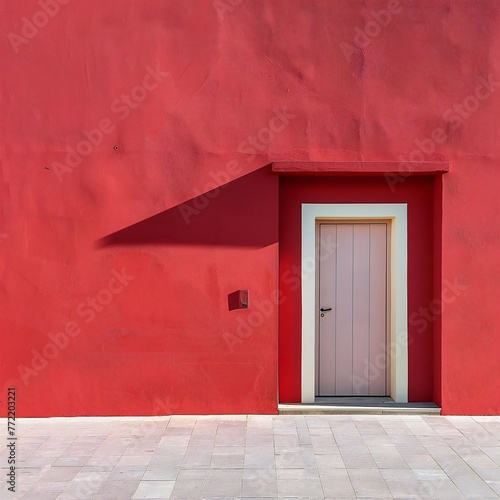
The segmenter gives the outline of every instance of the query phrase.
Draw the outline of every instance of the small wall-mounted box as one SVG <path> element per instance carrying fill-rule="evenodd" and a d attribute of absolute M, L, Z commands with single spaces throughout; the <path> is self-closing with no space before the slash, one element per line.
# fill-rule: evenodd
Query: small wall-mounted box
<path fill-rule="evenodd" d="M 248 290 L 239 290 L 239 308 L 248 308 L 249 296 Z"/>
<path fill-rule="evenodd" d="M 249 304 L 249 290 L 236 290 L 228 295 L 228 308 L 231 312 L 231 310 L 240 309 L 244 309 L 248 308 Z"/>

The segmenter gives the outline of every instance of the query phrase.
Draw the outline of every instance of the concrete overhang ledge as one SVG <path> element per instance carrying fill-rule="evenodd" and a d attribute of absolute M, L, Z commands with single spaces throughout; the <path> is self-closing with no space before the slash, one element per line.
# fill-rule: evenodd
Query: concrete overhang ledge
<path fill-rule="evenodd" d="M 389 176 L 432 175 L 439 175 L 449 172 L 449 161 L 427 161 L 421 162 L 399 161 L 338 161 L 318 162 L 298 161 L 292 162 L 281 161 L 272 163 L 272 171 L 279 174 L 300 175 L 351 175 Z"/>

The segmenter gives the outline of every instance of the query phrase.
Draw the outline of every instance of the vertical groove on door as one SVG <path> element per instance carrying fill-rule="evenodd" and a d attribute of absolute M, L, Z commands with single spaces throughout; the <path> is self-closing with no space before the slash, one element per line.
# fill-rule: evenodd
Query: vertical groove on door
<path fill-rule="evenodd" d="M 352 331 L 353 311 L 352 294 L 353 252 L 353 224 L 339 224 L 337 227 L 338 254 L 337 267 L 337 289 L 336 294 L 337 298 L 336 331 L 336 387 L 337 395 L 352 395 Z"/>
<path fill-rule="evenodd" d="M 371 286 L 371 275 L 370 271 L 371 253 L 371 224 L 369 227 L 369 234 L 368 243 L 369 247 L 368 254 L 368 295 L 369 299 L 368 310 L 368 316 L 370 315 L 371 307 L 371 292 L 370 294 Z M 369 317 L 368 320 L 368 360 L 372 359 L 370 356 L 371 350 L 371 322 Z M 367 372 L 368 386 L 368 390 L 367 394 L 371 394 L 371 383 L 370 370 L 368 366 Z"/>
<path fill-rule="evenodd" d="M 369 325 L 369 270 L 368 266 L 369 258 L 369 224 L 356 224 L 354 227 L 354 255 L 353 278 L 353 368 L 352 376 L 353 395 L 367 395 L 369 390 L 367 385 L 369 381 L 367 371 L 369 355 L 369 333 L 368 329 Z"/>
<path fill-rule="evenodd" d="M 337 252 L 337 226 L 333 224 L 320 224 L 320 247 L 319 251 L 320 261 L 320 274 L 322 277 L 319 282 L 320 289 L 319 300 L 319 308 L 324 307 L 332 307 L 332 311 L 326 312 L 323 318 L 317 310 L 319 325 L 318 330 L 319 354 L 318 359 L 319 359 L 317 375 L 319 378 L 318 391 L 318 395 L 335 395 L 335 382 L 336 334 L 335 314 L 337 297 L 336 296 L 337 268 L 336 270 Z"/>
<path fill-rule="evenodd" d="M 385 333 L 384 342 L 385 348 L 384 352 L 385 356 L 385 368 L 384 381 L 385 395 L 389 394 L 389 389 L 388 378 L 390 370 L 389 363 L 389 354 L 390 350 L 388 334 L 389 325 L 388 320 L 389 294 L 388 293 L 389 266 L 388 255 L 389 250 L 388 247 L 388 224 L 384 224 L 385 257 L 385 291 L 384 295 L 385 299 L 385 304 L 384 327 Z"/>
<path fill-rule="evenodd" d="M 370 371 L 370 395 L 378 396 L 386 394 L 386 353 L 387 349 L 386 342 L 386 309 L 387 304 L 386 293 L 387 271 L 387 247 L 386 224 L 371 224 L 371 233 L 370 272 L 370 297 L 371 301 L 370 314 L 370 363 L 372 368 Z"/>
<path fill-rule="evenodd" d="M 350 389 L 350 394 L 354 394 L 353 376 L 354 370 L 354 332 L 355 307 L 354 302 L 355 297 L 354 292 L 354 275 L 356 267 L 355 256 L 355 232 L 356 226 L 353 225 L 352 238 L 352 263 L 353 261 L 351 279 L 352 284 L 351 293 L 351 351 L 351 364 Z"/>
<path fill-rule="evenodd" d="M 337 379 L 336 375 L 337 359 L 337 337 L 338 333 L 337 324 L 338 298 L 338 266 L 339 244 L 339 235 L 338 226 L 336 226 L 336 237 L 337 247 L 335 257 L 335 271 L 336 269 L 335 278 L 335 283 L 334 287 L 335 291 L 335 313 L 334 322 L 335 326 L 334 335 L 334 356 L 333 375 L 334 379 L 333 394 L 337 396 Z"/>

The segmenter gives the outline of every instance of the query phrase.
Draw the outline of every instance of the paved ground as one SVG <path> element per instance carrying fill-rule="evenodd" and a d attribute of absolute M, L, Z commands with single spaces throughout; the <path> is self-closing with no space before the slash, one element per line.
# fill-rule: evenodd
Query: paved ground
<path fill-rule="evenodd" d="M 500 417 L 464 417 L 373 415 L 284 416 L 233 416 L 134 418 L 75 418 L 25 419 L 17 422 L 17 494 L 4 490 L 0 495 L 1 499 L 16 498 L 43 500 L 60 499 L 230 498 L 435 498 L 439 499 L 480 498 L 500 498 Z M 4 438 L 0 458 L 2 482 L 7 483 L 7 451 Z M 0 423 L 7 429 L 4 418 Z"/>

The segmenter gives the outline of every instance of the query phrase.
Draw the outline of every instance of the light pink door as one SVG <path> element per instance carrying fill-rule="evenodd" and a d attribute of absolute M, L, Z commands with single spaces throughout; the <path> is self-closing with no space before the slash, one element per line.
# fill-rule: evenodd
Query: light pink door
<path fill-rule="evenodd" d="M 387 394 L 387 223 L 364 223 L 340 224 L 319 224 L 319 288 L 316 392 L 317 396 L 383 396 Z"/>

